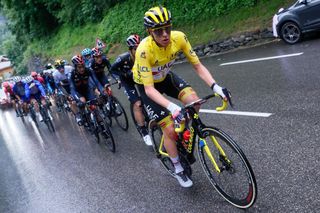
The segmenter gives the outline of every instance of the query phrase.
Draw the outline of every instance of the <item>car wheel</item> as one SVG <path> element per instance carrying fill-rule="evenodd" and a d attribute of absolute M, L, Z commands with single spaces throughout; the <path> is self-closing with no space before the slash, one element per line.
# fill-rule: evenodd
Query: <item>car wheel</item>
<path fill-rule="evenodd" d="M 281 28 L 281 37 L 286 43 L 290 44 L 294 44 L 300 41 L 302 36 L 302 35 L 301 31 L 299 27 L 296 23 L 292 22 L 286 22 Z"/>

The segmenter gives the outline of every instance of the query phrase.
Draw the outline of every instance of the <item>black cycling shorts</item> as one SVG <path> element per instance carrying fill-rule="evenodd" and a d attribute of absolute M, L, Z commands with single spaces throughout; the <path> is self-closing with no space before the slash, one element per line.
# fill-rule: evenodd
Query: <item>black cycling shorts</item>
<path fill-rule="evenodd" d="M 171 97 L 176 99 L 180 99 L 179 95 L 181 96 L 180 92 L 185 89 L 189 87 L 189 89 L 191 89 L 190 85 L 184 80 L 177 75 L 170 71 L 162 82 L 156 83 L 154 83 L 154 85 L 155 89 L 159 91 L 161 94 L 165 94 Z M 146 94 L 144 89 L 144 85 L 138 84 L 137 83 L 137 87 L 144 105 L 148 113 L 148 115 L 150 119 L 154 119 L 158 122 L 169 115 L 170 115 L 170 112 L 165 108 L 161 106 L 149 98 Z"/>

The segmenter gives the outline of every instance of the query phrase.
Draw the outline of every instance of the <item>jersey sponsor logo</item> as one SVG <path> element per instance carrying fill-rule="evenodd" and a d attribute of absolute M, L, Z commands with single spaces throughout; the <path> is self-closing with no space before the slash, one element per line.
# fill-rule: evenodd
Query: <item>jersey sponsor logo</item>
<path fill-rule="evenodd" d="M 190 55 L 194 57 L 196 56 L 196 54 L 194 50 L 192 49 L 190 49 Z"/>
<path fill-rule="evenodd" d="M 175 60 L 173 60 L 161 66 L 155 67 L 152 68 L 152 71 L 153 77 L 156 81 L 157 80 L 164 78 L 171 69 L 171 68 L 173 65 Z"/>
<path fill-rule="evenodd" d="M 138 68 L 139 72 L 148 72 L 148 68 L 147 67 L 138 65 Z"/>
<path fill-rule="evenodd" d="M 163 72 L 167 70 L 170 70 L 173 65 L 175 60 L 173 60 L 161 66 L 155 67 L 152 68 L 152 71 L 155 72 Z"/>
<path fill-rule="evenodd" d="M 141 52 L 140 56 L 141 58 L 146 59 L 146 54 L 144 50 L 143 52 Z"/>

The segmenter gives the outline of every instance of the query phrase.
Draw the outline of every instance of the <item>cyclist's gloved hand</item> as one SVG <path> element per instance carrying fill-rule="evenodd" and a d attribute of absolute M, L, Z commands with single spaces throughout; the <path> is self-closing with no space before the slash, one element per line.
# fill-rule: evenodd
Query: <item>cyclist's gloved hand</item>
<path fill-rule="evenodd" d="M 225 96 L 227 101 L 228 101 L 230 106 L 233 108 L 233 104 L 231 98 L 231 93 L 227 88 L 223 88 L 222 90 Z"/>
<path fill-rule="evenodd" d="M 180 107 L 177 105 L 171 102 L 170 102 L 167 108 L 170 112 L 172 115 L 173 119 L 179 123 L 182 121 L 183 117 L 183 115 L 181 113 L 181 107 Z"/>
<path fill-rule="evenodd" d="M 223 88 L 218 85 L 217 83 L 213 83 L 211 87 L 211 88 L 213 91 L 213 92 L 218 94 L 219 95 L 224 99 L 226 98 L 226 96 L 223 91 Z"/>
<path fill-rule="evenodd" d="M 231 99 L 231 94 L 228 90 L 227 88 L 220 87 L 218 84 L 214 83 L 213 84 L 211 87 L 214 93 L 216 93 L 222 97 L 220 98 L 222 98 L 227 101 L 228 101 L 231 107 L 233 107 L 233 105 Z"/>

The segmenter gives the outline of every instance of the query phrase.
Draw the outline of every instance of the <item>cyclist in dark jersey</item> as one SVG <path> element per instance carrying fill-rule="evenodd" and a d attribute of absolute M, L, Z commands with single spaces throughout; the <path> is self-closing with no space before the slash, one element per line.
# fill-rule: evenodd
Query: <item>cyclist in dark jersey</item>
<path fill-rule="evenodd" d="M 105 68 L 107 67 L 108 70 L 110 70 L 111 65 L 108 59 L 107 58 L 100 49 L 96 48 L 93 48 L 92 51 L 92 57 L 93 57 L 90 61 L 90 67 L 98 80 L 102 86 L 104 86 L 109 83 L 107 76 L 105 73 Z"/>
<path fill-rule="evenodd" d="M 95 98 L 95 94 L 99 95 L 103 88 L 96 78 L 95 77 L 91 72 L 90 70 L 85 67 L 85 64 L 83 59 L 81 55 L 77 55 L 72 58 L 72 62 L 74 65 L 74 70 L 71 74 L 69 79 L 70 85 L 71 94 L 74 99 L 79 103 L 79 106 L 80 110 L 83 110 L 84 105 L 86 102 Z M 78 109 L 76 109 L 73 111 L 76 117 L 76 120 L 79 125 L 82 125 L 82 119 Z"/>
<path fill-rule="evenodd" d="M 125 90 L 125 94 L 127 95 L 128 99 L 133 106 L 134 115 L 137 121 L 139 126 L 139 130 L 143 136 L 144 141 L 148 146 L 152 146 L 151 138 L 149 136 L 147 127 L 145 126 L 144 117 L 142 110 L 142 106 L 140 98 L 136 89 L 134 85 L 133 77 L 132 68 L 134 64 L 135 56 L 135 52 L 140 42 L 140 38 L 139 35 L 130 35 L 127 39 L 127 44 L 129 48 L 129 51 L 118 56 L 116 60 L 112 65 L 110 69 L 110 73 L 119 76 L 121 83 Z"/>

